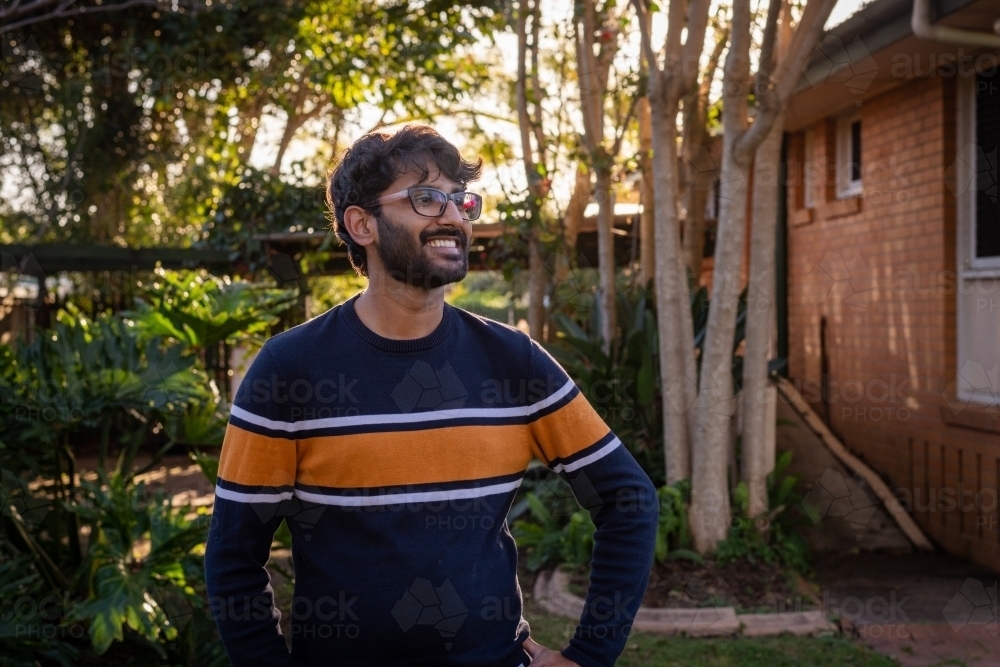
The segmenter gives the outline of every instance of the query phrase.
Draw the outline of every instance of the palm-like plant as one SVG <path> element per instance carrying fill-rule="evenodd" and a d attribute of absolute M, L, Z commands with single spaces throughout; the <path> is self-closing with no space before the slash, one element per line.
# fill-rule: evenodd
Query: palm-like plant
<path fill-rule="evenodd" d="M 74 505 L 71 509 L 91 526 L 91 538 L 85 565 L 77 574 L 86 580 L 87 600 L 73 606 L 65 619 L 67 623 L 88 621 L 91 641 L 98 653 L 104 653 L 114 640 L 123 641 L 123 628 L 127 626 L 149 641 L 149 645 L 166 657 L 159 639 L 173 640 L 202 603 L 199 593 L 190 583 L 200 581 L 201 555 L 198 550 L 203 543 L 209 517 L 205 513 L 188 520 L 181 508 L 172 508 L 169 497 L 161 492 L 151 496 L 145 493 L 144 484 L 130 485 L 120 473 L 110 476 L 105 488 L 83 482 L 89 503 Z"/>
<path fill-rule="evenodd" d="M 155 278 L 151 284 L 140 285 L 143 296 L 137 299 L 138 309 L 123 314 L 126 318 L 134 319 L 135 325 L 146 338 L 157 337 L 173 339 L 196 351 L 211 349 L 221 343 L 257 337 L 267 332 L 269 326 L 275 322 L 279 314 L 294 304 L 298 296 L 295 290 L 265 288 L 246 282 L 214 277 L 203 271 L 174 272 L 157 269 Z"/>

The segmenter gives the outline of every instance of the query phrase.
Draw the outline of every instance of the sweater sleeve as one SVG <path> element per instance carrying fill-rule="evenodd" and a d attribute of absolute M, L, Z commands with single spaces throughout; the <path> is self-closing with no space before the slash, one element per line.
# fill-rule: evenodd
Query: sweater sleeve
<path fill-rule="evenodd" d="M 292 500 L 296 468 L 296 443 L 288 415 L 286 385 L 281 382 L 272 353 L 265 344 L 242 381 L 234 401 L 221 452 L 214 507 L 205 556 L 206 585 L 211 609 L 233 667 L 286 667 L 292 664 L 279 626 L 280 612 L 275 608 L 269 574 L 265 569 L 273 537 L 285 513 L 279 509 Z"/>
<path fill-rule="evenodd" d="M 553 388 L 547 397 L 534 405 L 539 409 L 532 415 L 529 427 L 536 455 L 570 484 L 579 503 L 589 510 L 596 526 L 590 585 L 580 623 L 562 655 L 584 667 L 612 667 L 621 654 L 647 586 L 652 563 L 659 507 L 656 491 L 647 475 L 557 362 L 532 340 L 532 375 L 537 384 Z"/>

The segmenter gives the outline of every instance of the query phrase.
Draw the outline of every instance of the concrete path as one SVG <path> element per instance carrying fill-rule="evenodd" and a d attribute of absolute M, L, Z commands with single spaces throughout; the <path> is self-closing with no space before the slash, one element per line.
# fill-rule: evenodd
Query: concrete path
<path fill-rule="evenodd" d="M 858 637 L 871 648 L 898 661 L 904 667 L 927 667 L 949 665 L 972 667 L 997 667 L 1000 663 L 1000 650 L 995 623 L 992 629 L 985 626 L 968 626 L 957 631 L 948 625 L 934 624 L 906 624 L 900 625 L 871 625 L 858 628 Z"/>

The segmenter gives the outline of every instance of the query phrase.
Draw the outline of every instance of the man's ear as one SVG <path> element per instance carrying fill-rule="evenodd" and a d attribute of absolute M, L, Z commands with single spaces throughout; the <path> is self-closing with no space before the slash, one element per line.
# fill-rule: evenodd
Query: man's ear
<path fill-rule="evenodd" d="M 355 242 L 363 247 L 372 244 L 376 239 L 376 222 L 374 217 L 359 206 L 349 206 L 344 213 L 344 224 L 348 233 Z"/>

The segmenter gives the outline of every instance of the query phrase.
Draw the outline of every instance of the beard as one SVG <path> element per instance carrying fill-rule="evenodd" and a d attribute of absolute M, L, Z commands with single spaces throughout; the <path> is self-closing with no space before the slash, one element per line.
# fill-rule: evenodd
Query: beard
<path fill-rule="evenodd" d="M 444 285 L 461 281 L 468 273 L 467 239 L 461 230 L 446 228 L 422 232 L 419 239 L 415 242 L 409 229 L 405 226 L 392 223 L 380 212 L 376 217 L 379 227 L 379 243 L 376 250 L 389 275 L 396 280 L 417 288 L 434 289 Z M 435 237 L 454 237 L 462 251 L 460 260 L 453 261 L 442 259 L 437 261 L 425 253 L 424 244 L 428 239 Z M 439 262 L 445 265 L 439 267 Z"/>

